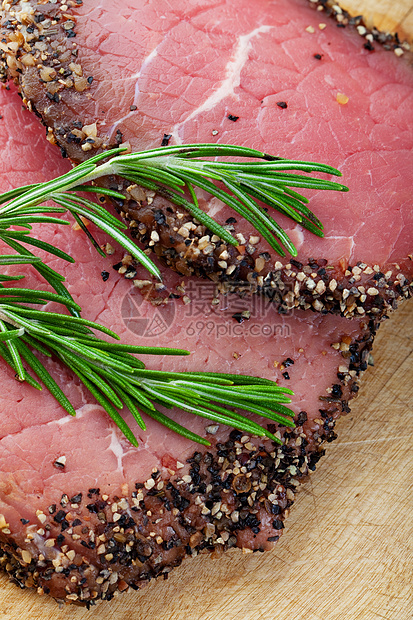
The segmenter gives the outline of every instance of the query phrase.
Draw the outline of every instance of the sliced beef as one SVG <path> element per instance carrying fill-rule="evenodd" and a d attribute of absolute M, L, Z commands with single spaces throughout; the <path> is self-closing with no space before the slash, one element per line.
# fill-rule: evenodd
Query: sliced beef
<path fill-rule="evenodd" d="M 131 272 L 135 286 L 115 272 L 129 268 L 117 252 L 102 262 L 79 229 L 38 225 L 36 233 L 75 255 L 78 264 L 70 267 L 55 259 L 49 263 L 67 276 L 67 286 L 84 309 L 84 315 L 117 329 L 124 342 L 185 347 L 193 353 L 190 357 L 180 358 L 145 356 L 150 367 L 252 373 L 277 380 L 295 391 L 293 402 L 297 427 L 293 430 L 273 429 L 285 438 L 282 447 L 173 410 L 172 416 L 211 440 L 211 448 L 201 448 L 149 420 L 146 432 L 140 431 L 124 412 L 139 439 L 139 448 L 132 447 L 72 375 L 49 360 L 44 360 L 78 410 L 75 419 L 64 414 L 49 393 L 41 393 L 16 381 L 12 371 L 0 363 L 0 412 L 0 564 L 20 586 L 31 586 L 64 601 L 88 604 L 98 599 L 110 599 L 115 591 L 136 588 L 180 563 L 184 556 L 236 546 L 255 551 L 271 548 L 281 535 L 295 489 L 324 453 L 323 443 L 334 440 L 336 419 L 348 410 L 348 400 L 357 393 L 359 372 L 365 369 L 375 327 L 362 318 L 352 321 L 330 315 L 295 313 L 288 316 L 277 314 L 273 304 L 264 305 L 229 295 L 218 303 L 212 284 L 189 279 L 174 281 L 171 275 L 166 288 L 152 291 L 141 275 Z M 1 190 L 47 177 L 66 166 L 41 136 L 36 121 L 19 104 L 16 94 L 0 93 L 4 130 L 0 135 L 0 147 L 4 154 L 0 178 Z M 27 285 L 43 286 L 34 270 L 27 269 Z"/>
<path fill-rule="evenodd" d="M 0 46 L 7 64 L 7 74 L 17 81 L 26 103 L 38 113 L 47 127 L 48 138 L 61 146 L 63 154 L 77 162 L 107 146 L 127 142 L 137 150 L 169 143 L 212 142 L 242 144 L 285 157 L 328 162 L 341 170 L 350 189 L 348 194 L 312 193 L 310 206 L 325 224 L 326 238 L 322 241 L 280 216 L 279 220 L 298 247 L 298 258 L 279 259 L 263 241 L 252 243 L 255 232 L 225 207 L 203 195 L 200 202 L 221 224 L 227 223 L 239 237 L 241 251 L 214 241 L 205 253 L 204 239 L 208 232 L 202 226 L 181 234 L 183 224 L 192 219 L 162 197 L 136 191 L 118 209 L 131 225 L 132 232 L 147 246 L 155 229 L 161 239 L 152 247 L 165 263 L 184 275 L 199 274 L 226 282 L 247 282 L 253 290 L 279 292 L 274 300 L 284 308 L 297 307 L 339 313 L 348 317 L 368 314 L 379 316 L 411 292 L 413 216 L 411 190 L 413 173 L 410 158 L 413 142 L 413 75 L 407 51 L 401 59 L 377 43 L 367 45 L 342 13 L 338 24 L 305 0 L 241 0 L 202 0 L 144 3 L 134 0 L 117 0 L 104 4 L 93 0 L 61 10 L 59 3 L 3 2 Z M 117 184 L 116 178 L 107 180 L 109 185 Z"/>
<path fill-rule="evenodd" d="M 284 439 L 283 447 L 173 410 L 172 417 L 210 440 L 211 448 L 200 447 L 148 421 L 147 432 L 140 431 L 124 413 L 140 442 L 135 449 L 120 435 L 107 416 L 66 372 L 60 371 L 59 382 L 77 406 L 77 418 L 65 416 L 50 396 L 18 384 L 10 371 L 0 368 L 3 392 L 0 452 L 0 528 L 1 564 L 19 584 L 32 586 L 61 600 L 89 602 L 99 598 L 110 599 L 114 591 L 137 587 L 178 565 L 186 555 L 192 556 L 201 551 L 224 550 L 234 546 L 253 551 L 270 549 L 280 536 L 297 487 L 324 454 L 324 443 L 334 440 L 336 418 L 349 411 L 348 400 L 357 393 L 359 370 L 365 368 L 373 336 L 362 318 L 349 322 L 345 318 L 312 314 L 310 321 L 301 313 L 269 322 L 267 318 L 250 319 L 245 326 L 234 321 L 242 336 L 216 336 L 210 331 L 230 329 L 215 312 L 203 314 L 204 335 L 196 334 L 187 317 L 188 306 L 177 304 L 172 327 L 159 337 L 138 338 L 122 326 L 119 308 L 126 292 L 122 283 L 114 283 L 102 292 L 100 300 L 105 306 L 100 319 L 117 325 L 125 342 L 166 343 L 189 348 L 194 354 L 184 360 L 150 360 L 151 368 L 244 371 L 274 378 L 295 390 L 293 401 L 297 427 L 292 431 L 273 427 Z M 147 302 L 139 305 L 140 316 L 152 321 L 160 308 Z M 268 337 L 268 328 L 277 329 L 277 335 Z M 84 309 L 92 311 L 93 300 Z"/>

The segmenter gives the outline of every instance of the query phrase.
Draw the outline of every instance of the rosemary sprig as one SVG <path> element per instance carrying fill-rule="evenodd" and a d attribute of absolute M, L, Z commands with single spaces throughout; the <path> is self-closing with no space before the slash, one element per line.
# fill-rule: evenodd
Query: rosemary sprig
<path fill-rule="evenodd" d="M 30 374 L 31 370 L 70 415 L 75 415 L 75 409 L 39 358 L 39 354 L 60 359 L 81 381 L 105 410 L 133 445 L 138 446 L 137 439 L 119 412 L 127 407 L 141 428 L 146 429 L 142 414 L 149 416 L 189 439 L 205 445 L 211 445 L 208 441 L 171 419 L 156 407 L 177 408 L 205 418 L 213 422 L 229 425 L 243 431 L 281 443 L 280 439 L 240 412 L 252 413 L 290 427 L 294 427 L 293 412 L 284 405 L 290 402 L 292 391 L 268 380 L 247 376 L 202 372 L 169 372 L 149 370 L 134 354 L 169 355 L 188 355 L 189 351 L 159 347 L 145 347 L 108 342 L 96 336 L 91 330 L 96 330 L 118 340 L 118 336 L 111 330 L 85 319 L 55 312 L 34 309 L 26 304 L 41 304 L 52 301 L 80 310 L 76 303 L 54 293 L 27 289 L 3 287 L 0 291 L 0 355 L 14 370 L 20 381 L 28 381 L 39 390 L 42 385 Z"/>
<path fill-rule="evenodd" d="M 177 205 L 183 207 L 195 218 L 227 243 L 236 246 L 238 242 L 227 229 L 220 225 L 200 208 L 195 191 L 195 186 L 218 198 L 251 223 L 277 253 L 283 256 L 288 252 L 296 257 L 297 250 L 286 233 L 267 211 L 269 207 L 285 215 L 320 237 L 324 236 L 322 223 L 307 206 L 308 199 L 291 188 L 348 191 L 345 185 L 293 172 L 298 171 L 307 173 L 316 172 L 340 176 L 341 172 L 330 166 L 316 163 L 283 159 L 252 149 L 232 145 L 197 144 L 181 146 L 169 146 L 136 153 L 125 153 L 126 147 L 120 147 L 97 155 L 80 164 L 69 172 L 49 182 L 26 186 L 0 195 L 0 204 L 8 203 L 1 210 L 0 228 L 2 221 L 6 223 L 16 216 L 20 216 L 20 223 L 24 226 L 24 217 L 19 213 L 39 214 L 38 205 L 48 200 L 53 200 L 62 208 L 72 213 L 80 225 L 86 230 L 80 218 L 84 216 L 110 235 L 153 275 L 160 278 L 159 270 L 143 251 L 133 244 L 123 231 L 126 226 L 107 212 L 105 208 L 78 195 L 78 191 L 99 193 L 123 200 L 123 194 L 90 184 L 105 176 L 114 175 L 155 191 Z M 216 161 L 200 158 L 219 158 L 223 157 L 245 158 L 249 161 Z M 28 224 L 39 219 L 34 220 L 29 217 Z"/>
<path fill-rule="evenodd" d="M 83 217 L 92 222 L 111 236 L 153 275 L 160 278 L 158 267 L 124 233 L 126 226 L 100 205 L 85 198 L 85 192 L 93 192 L 119 199 L 125 198 L 121 193 L 90 184 L 103 176 L 116 175 L 154 191 L 185 208 L 199 221 L 229 244 L 237 246 L 238 240 L 200 209 L 195 192 L 195 186 L 220 199 L 255 226 L 275 251 L 284 256 L 286 250 L 296 256 L 296 249 L 286 234 L 261 203 L 286 215 L 315 234 L 324 236 L 321 221 L 307 208 L 308 199 L 290 188 L 348 191 L 343 185 L 293 172 L 318 172 L 341 176 L 339 171 L 327 165 L 282 159 L 244 147 L 200 144 L 160 148 L 144 152 L 126 154 L 123 147 L 94 156 L 64 175 L 46 183 L 28 185 L 0 195 L 0 239 L 18 254 L 0 254 L 0 266 L 31 264 L 56 292 L 41 291 L 5 284 L 23 279 L 23 275 L 0 274 L 0 356 L 15 370 L 17 378 L 41 390 L 41 385 L 29 372 L 33 372 L 69 414 L 76 414 L 72 404 L 42 363 L 40 355 L 57 357 L 79 378 L 133 444 L 137 446 L 137 440 L 119 412 L 126 406 L 143 430 L 145 426 L 142 413 L 190 439 L 209 446 L 208 441 L 185 428 L 158 409 L 175 407 L 215 422 L 229 425 L 249 433 L 281 441 L 264 427 L 242 414 L 248 412 L 290 427 L 294 426 L 293 413 L 286 405 L 290 402 L 291 390 L 280 387 L 272 381 L 249 376 L 193 372 L 180 373 L 149 370 L 136 354 L 186 355 L 187 351 L 159 347 L 151 348 L 109 342 L 96 336 L 92 330 L 119 339 L 111 330 L 80 317 L 80 309 L 66 289 L 63 276 L 48 266 L 27 247 L 37 248 L 69 262 L 75 262 L 67 253 L 30 235 L 33 224 L 69 224 L 64 220 L 53 216 L 70 212 L 101 254 L 102 250 L 84 224 Z M 51 301 L 62 304 L 72 315 L 35 309 Z M 208 159 L 222 157 L 248 158 L 247 162 L 212 161 Z M 52 199 L 58 206 L 47 207 L 42 204 Z"/>

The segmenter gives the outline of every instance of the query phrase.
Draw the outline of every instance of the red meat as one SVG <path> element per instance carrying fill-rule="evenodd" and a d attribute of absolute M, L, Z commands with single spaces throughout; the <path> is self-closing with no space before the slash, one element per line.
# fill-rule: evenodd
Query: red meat
<path fill-rule="evenodd" d="M 126 218 L 145 224 L 132 230 L 146 243 L 155 228 L 160 238 L 154 249 L 170 265 L 185 275 L 196 273 L 226 280 L 247 281 L 260 290 L 271 286 L 280 292 L 280 305 L 327 310 L 349 316 L 371 313 L 378 316 L 411 292 L 413 215 L 411 192 L 412 180 L 411 151 L 413 147 L 413 74 L 409 62 L 381 48 L 380 44 L 367 45 L 352 27 L 338 28 L 336 23 L 301 0 L 255 0 L 194 0 L 148 2 L 118 0 L 105 4 L 92 0 L 62 13 L 56 4 L 3 2 L 2 48 L 7 58 L 9 75 L 15 76 L 29 105 L 33 105 L 49 129 L 49 134 L 74 161 L 79 161 L 105 145 L 128 142 L 137 150 L 160 145 L 164 135 L 171 135 L 170 143 L 216 142 L 241 144 L 281 156 L 327 162 L 339 168 L 350 190 L 348 194 L 314 193 L 309 205 L 325 224 L 326 236 L 323 242 L 279 215 L 279 220 L 298 247 L 297 261 L 281 260 L 262 242 L 253 245 L 240 262 L 237 249 L 228 248 L 229 258 L 219 259 L 227 248 L 219 241 L 208 256 L 197 245 L 207 232 L 201 227 L 190 233 L 191 245 L 188 249 L 179 231 L 186 219 L 160 197 L 129 201 L 121 207 Z M 202 196 L 203 207 L 222 224 L 233 214 L 214 199 Z M 238 221 L 234 227 L 242 246 L 247 246 L 252 230 L 246 222 Z M 158 207 L 166 215 L 161 222 L 153 216 Z M 317 271 L 328 267 L 323 279 Z"/>
<path fill-rule="evenodd" d="M 141 299 L 142 274 L 134 274 L 135 287 L 111 268 L 121 260 L 118 253 L 102 262 L 80 231 L 67 227 L 40 225 L 36 233 L 68 251 L 77 259 L 74 267 L 55 259 L 47 262 L 67 276 L 67 286 L 83 308 L 84 316 L 116 329 L 125 343 L 158 344 L 188 348 L 192 356 L 180 358 L 146 356 L 149 367 L 158 368 L 244 372 L 277 379 L 281 385 L 293 386 L 297 427 L 291 431 L 279 428 L 286 442 L 282 447 L 207 423 L 176 410 L 171 415 L 211 440 L 211 449 L 201 448 L 148 420 L 146 433 L 138 429 L 125 413 L 139 440 L 139 448 L 132 447 L 83 387 L 54 361 L 44 361 L 78 410 L 75 418 L 65 415 L 52 397 L 16 381 L 12 370 L 0 364 L 0 411 L 0 563 L 20 584 L 31 585 L 61 600 L 88 603 L 99 598 L 111 599 L 115 590 L 136 587 L 178 565 L 186 554 L 194 555 L 200 551 L 237 546 L 254 550 L 271 548 L 281 534 L 286 513 L 294 498 L 294 489 L 323 454 L 323 442 L 335 439 L 334 424 L 342 412 L 348 411 L 348 401 L 357 391 L 356 383 L 372 343 L 372 326 L 363 318 L 351 321 L 336 316 L 296 312 L 287 317 L 276 314 L 273 304 L 259 305 L 260 297 L 245 300 L 229 296 L 216 305 L 210 303 L 215 293 L 195 280 L 185 279 L 185 290 L 171 281 L 170 290 L 181 297 L 160 306 Z M 4 131 L 0 134 L 0 144 L 3 154 L 0 182 L 3 191 L 23 182 L 39 181 L 66 168 L 54 149 L 41 138 L 37 121 L 22 109 L 16 95 L 0 92 Z M 44 286 L 35 272 L 28 269 L 26 285 Z M 249 309 L 251 318 L 239 324 L 239 313 Z M 102 269 L 110 275 L 102 279 Z"/>

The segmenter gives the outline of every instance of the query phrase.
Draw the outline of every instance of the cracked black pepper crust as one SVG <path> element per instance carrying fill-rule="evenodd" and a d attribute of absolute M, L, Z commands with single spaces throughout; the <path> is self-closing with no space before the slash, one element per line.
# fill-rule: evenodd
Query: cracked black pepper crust
<path fill-rule="evenodd" d="M 249 239 L 240 242 L 244 253 L 226 244 L 169 201 L 167 189 L 157 194 L 129 184 L 117 178 L 107 177 L 102 184 L 123 192 L 126 200 L 114 203 L 117 210 L 128 224 L 132 236 L 141 242 L 149 253 L 153 251 L 165 265 L 185 276 L 195 275 L 228 285 L 231 290 L 258 292 L 268 295 L 279 307 L 281 312 L 296 308 L 339 314 L 348 318 L 365 315 L 380 318 L 396 307 L 400 301 L 412 295 L 412 256 L 407 257 L 403 264 L 389 266 L 383 274 L 378 265 L 368 265 L 364 263 L 331 265 L 323 258 L 309 258 L 306 263 L 274 261 L 267 252 L 259 253 Z M 59 145 L 64 156 L 77 163 L 98 152 L 123 142 L 120 130 L 115 137 L 115 144 L 109 144 L 108 136 L 100 135 L 93 118 L 74 119 L 74 109 L 82 110 L 83 98 L 93 96 L 93 76 L 85 75 L 78 57 L 76 38 L 76 21 L 70 10 L 81 4 L 83 0 L 69 0 L 62 9 L 59 3 L 25 2 L 22 10 L 19 2 L 5 1 L 0 12 L 0 77 L 13 79 L 18 84 L 24 103 L 37 114 L 46 126 L 48 140 Z M 310 5 L 337 20 L 337 26 L 356 29 L 365 41 L 364 45 L 373 53 L 375 44 L 410 58 L 412 54 L 400 43 L 398 37 L 367 28 L 361 16 L 352 17 L 330 0 L 310 1 Z M 228 218 L 227 228 L 236 234 L 237 224 L 235 218 Z"/>
<path fill-rule="evenodd" d="M 60 602 L 89 606 L 101 599 L 108 600 L 129 588 L 138 589 L 153 578 L 167 578 L 170 571 L 186 557 L 208 552 L 218 555 L 233 547 L 241 547 L 245 553 L 259 552 L 273 547 L 281 534 L 298 486 L 307 478 L 325 452 L 324 444 L 336 439 L 335 424 L 340 416 L 349 412 L 349 400 L 357 394 L 360 374 L 366 368 L 376 329 L 375 322 L 364 325 L 362 334 L 342 352 L 343 365 L 338 368 L 337 381 L 331 388 L 329 396 L 320 397 L 320 408 L 316 416 L 301 411 L 296 418 L 296 428 L 283 431 L 284 444 L 280 446 L 260 438 L 245 436 L 239 431 L 229 431 L 225 441 L 214 441 L 211 448 L 202 448 L 184 463 L 162 472 L 155 469 L 147 481 L 139 480 L 123 485 L 120 495 L 109 497 L 96 488 L 81 490 L 71 498 L 63 492 L 59 502 L 37 511 L 33 521 L 23 520 L 18 532 L 12 531 L 0 514 L 0 566 L 18 586 L 35 588 L 39 594 L 49 594 Z M 272 425 L 272 433 L 281 431 Z"/>

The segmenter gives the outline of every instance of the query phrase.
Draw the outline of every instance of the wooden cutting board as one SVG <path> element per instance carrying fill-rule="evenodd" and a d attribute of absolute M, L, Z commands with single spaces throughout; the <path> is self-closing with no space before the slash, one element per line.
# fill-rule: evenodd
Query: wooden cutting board
<path fill-rule="evenodd" d="M 362 14 L 365 17 L 367 24 L 370 28 L 374 26 L 383 31 L 394 32 L 398 33 L 401 41 L 406 40 L 413 41 L 413 0 L 341 0 L 337 3 L 342 7 L 354 15 L 358 15 Z"/>
<path fill-rule="evenodd" d="M 240 551 L 232 551 L 217 561 L 207 556 L 189 560 L 172 572 L 168 581 L 153 583 L 141 592 L 130 592 L 109 603 L 103 603 L 89 611 L 83 608 L 67 607 L 59 610 L 55 602 L 26 590 L 19 590 L 0 575 L 0 620 L 137 620 L 297 620 L 411 620 L 413 616 L 413 526 L 411 488 L 412 471 L 413 403 L 413 302 L 404 304 L 380 329 L 374 352 L 375 367 L 368 368 L 359 398 L 353 403 L 352 412 L 338 423 L 339 439 L 327 448 L 327 455 L 320 463 L 317 471 L 301 489 L 287 523 L 284 535 L 272 553 L 243 555 Z M 345 0 L 341 6 L 352 6 L 355 12 L 388 20 L 374 22 L 383 28 L 397 26 L 413 34 L 413 0 Z"/>

